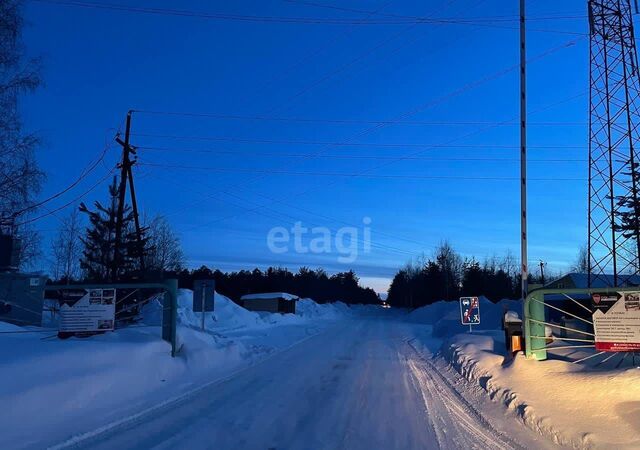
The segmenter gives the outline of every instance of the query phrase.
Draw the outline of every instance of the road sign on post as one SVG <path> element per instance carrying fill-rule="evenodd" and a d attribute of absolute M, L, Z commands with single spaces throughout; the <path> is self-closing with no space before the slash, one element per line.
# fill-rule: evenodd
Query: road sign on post
<path fill-rule="evenodd" d="M 478 297 L 461 297 L 460 300 L 461 324 L 465 325 L 469 325 L 471 331 L 473 325 L 480 325 L 480 305 Z"/>
<path fill-rule="evenodd" d="M 201 328 L 204 332 L 205 326 L 205 313 L 208 312 L 214 311 L 215 282 L 211 279 L 204 280 L 195 280 L 193 288 L 193 312 L 202 312 L 201 321 Z"/>

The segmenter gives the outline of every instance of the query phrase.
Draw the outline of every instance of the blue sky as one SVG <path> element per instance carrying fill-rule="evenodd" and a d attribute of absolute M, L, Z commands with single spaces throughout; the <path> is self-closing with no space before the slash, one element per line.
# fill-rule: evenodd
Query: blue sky
<path fill-rule="evenodd" d="M 503 21 L 499 27 L 462 24 L 375 25 L 258 23 L 135 13 L 27 2 L 25 41 L 29 54 L 43 56 L 45 86 L 23 101 L 25 126 L 40 133 L 44 142 L 38 158 L 48 174 L 44 195 L 61 190 L 109 144 L 108 160 L 75 191 L 49 205 L 50 209 L 65 203 L 104 176 L 120 155 L 112 140 L 128 109 L 217 115 L 212 117 L 133 113 L 132 144 L 139 146 L 140 167 L 134 168 L 140 205 L 147 215 L 164 214 L 180 234 L 190 266 L 205 264 L 227 270 L 274 265 L 324 267 L 332 272 L 354 268 L 365 283 L 381 291 L 393 273 L 413 256 L 430 255 L 441 239 L 448 239 L 461 254 L 478 258 L 519 251 L 519 210 L 518 47 L 517 21 Z M 544 259 L 553 270 L 566 270 L 586 240 L 588 104 L 588 49 L 586 1 L 528 1 L 529 27 L 528 40 L 529 142 L 529 238 L 531 263 Z M 371 252 L 360 251 L 354 263 L 338 263 L 338 251 L 327 254 L 270 253 L 266 240 L 272 227 L 291 228 L 297 221 L 308 227 L 328 227 L 334 234 L 348 224 L 362 230 L 364 217 L 371 218 Z M 456 18 L 513 18 L 518 12 L 518 0 L 382 1 L 349 0 L 322 4 L 402 15 Z M 239 2 L 192 1 L 179 7 L 195 11 L 248 15 L 363 19 L 365 14 L 277 0 Z M 141 0 L 119 3 L 139 7 L 178 8 L 173 1 Z M 46 243 L 59 223 L 54 216 L 38 222 Z M 85 200 L 105 199 L 106 185 L 87 196 Z M 220 116 L 263 117 L 258 121 Z M 377 127 L 370 121 L 398 121 Z M 268 120 L 264 117 L 306 120 Z"/>

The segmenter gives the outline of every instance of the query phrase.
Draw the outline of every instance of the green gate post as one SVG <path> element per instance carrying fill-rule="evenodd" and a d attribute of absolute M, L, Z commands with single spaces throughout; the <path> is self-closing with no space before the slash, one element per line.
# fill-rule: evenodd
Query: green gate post
<path fill-rule="evenodd" d="M 175 357 L 177 352 L 176 345 L 176 334 L 177 312 L 177 301 L 178 279 L 169 279 L 164 282 L 165 288 L 165 294 L 163 298 L 162 338 L 171 344 L 171 356 Z"/>
<path fill-rule="evenodd" d="M 547 359 L 545 325 L 540 322 L 545 322 L 544 295 L 543 291 L 533 291 L 526 297 L 524 306 L 525 334 L 525 353 L 527 358 L 532 358 L 541 361 Z"/>

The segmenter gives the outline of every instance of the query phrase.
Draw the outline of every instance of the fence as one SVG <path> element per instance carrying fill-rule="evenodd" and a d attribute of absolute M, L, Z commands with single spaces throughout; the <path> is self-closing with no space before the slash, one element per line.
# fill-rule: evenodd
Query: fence
<path fill-rule="evenodd" d="M 618 355 L 622 355 L 616 367 L 623 363 L 630 353 L 595 351 L 595 335 L 592 317 L 591 298 L 594 293 L 609 295 L 627 292 L 638 292 L 638 287 L 626 288 L 555 289 L 541 289 L 532 291 L 526 298 L 524 304 L 524 320 L 525 352 L 527 357 L 539 361 L 546 360 L 550 355 L 576 363 L 596 360 L 600 356 L 597 366 L 608 362 Z"/>
<path fill-rule="evenodd" d="M 176 343 L 177 301 L 178 281 L 175 279 L 170 279 L 163 282 L 153 283 L 127 283 L 105 284 L 84 284 L 62 285 L 49 285 L 44 287 L 45 291 L 78 290 L 101 289 L 133 289 L 134 291 L 140 289 L 160 289 L 164 291 L 162 313 L 162 339 L 171 344 L 171 356 L 173 357 L 177 354 Z"/>

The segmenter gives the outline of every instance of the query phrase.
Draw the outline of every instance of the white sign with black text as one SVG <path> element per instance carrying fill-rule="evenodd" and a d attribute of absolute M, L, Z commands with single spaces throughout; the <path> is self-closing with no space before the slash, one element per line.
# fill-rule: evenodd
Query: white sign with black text
<path fill-rule="evenodd" d="M 115 318 L 116 290 L 109 287 L 109 289 L 91 289 L 79 291 L 75 294 L 64 299 L 60 308 L 60 313 L 59 332 L 75 333 L 110 331 L 114 329 Z"/>

